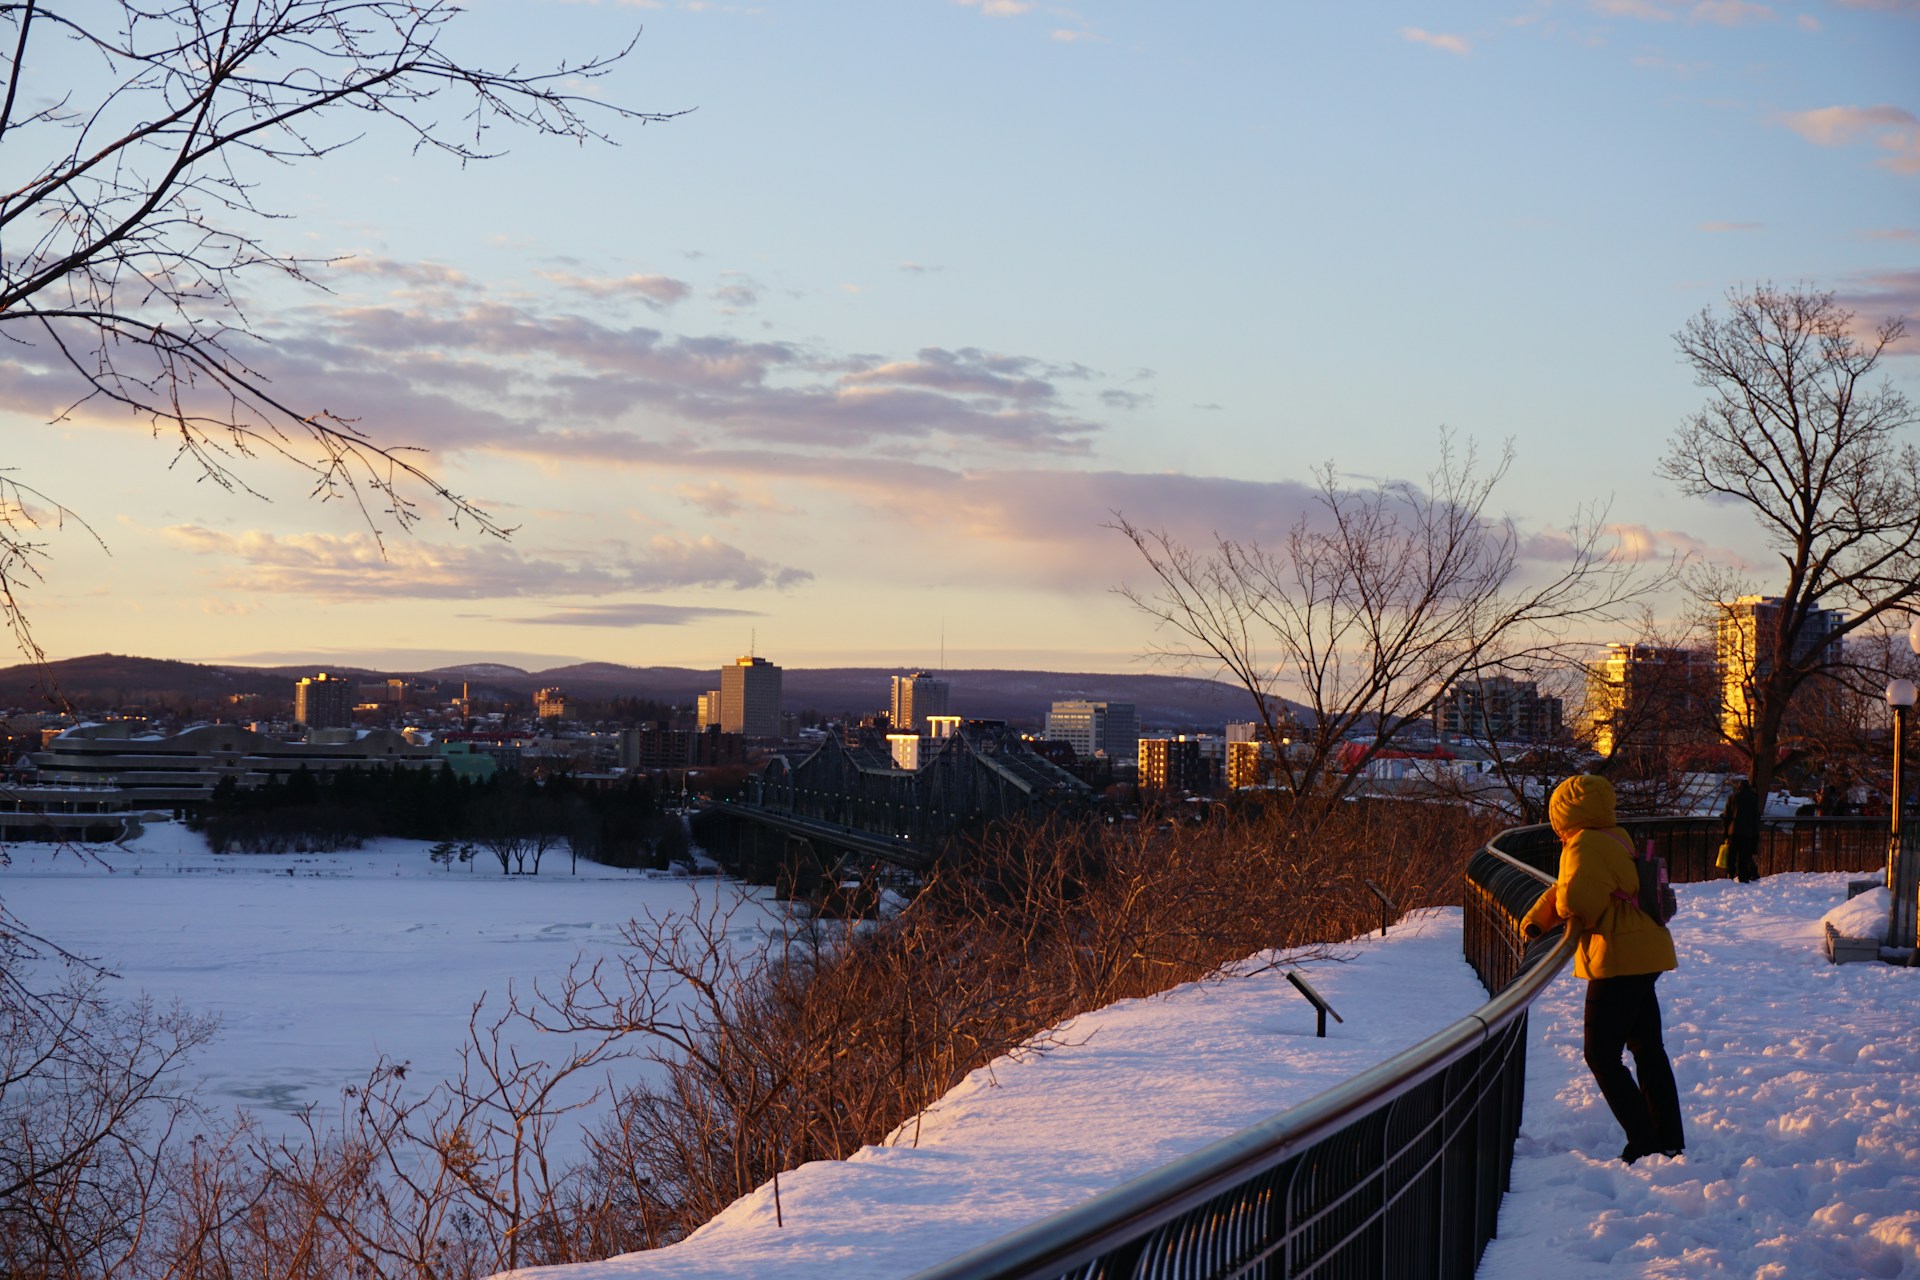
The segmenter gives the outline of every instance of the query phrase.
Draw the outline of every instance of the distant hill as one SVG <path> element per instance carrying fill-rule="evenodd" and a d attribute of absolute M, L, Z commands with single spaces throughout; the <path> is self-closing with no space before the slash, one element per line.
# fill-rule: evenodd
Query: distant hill
<path fill-rule="evenodd" d="M 1214 680 L 1154 674 L 1063 673 L 1021 670 L 967 669 L 941 673 L 951 683 L 953 713 L 1038 727 L 1052 701 L 1073 698 L 1136 703 L 1144 729 L 1215 730 L 1228 721 L 1251 718 L 1251 701 L 1241 688 Z M 46 670 L 28 663 L 0 670 L 0 706 L 40 711 L 53 707 L 47 676 L 64 697 L 86 705 L 132 705 L 220 699 L 239 693 L 291 699 L 293 681 L 317 668 L 223 666 L 103 654 L 52 662 Z M 387 671 L 334 662 L 327 671 L 367 681 L 399 675 L 449 685 L 465 681 L 476 696 L 523 700 L 542 687 L 557 686 L 585 700 L 635 697 L 686 706 L 718 683 L 718 668 L 630 667 L 608 663 L 586 663 L 535 672 L 483 661 L 419 672 Z M 867 714 L 887 708 L 891 678 L 906 668 L 785 668 L 782 704 L 787 711 Z"/>

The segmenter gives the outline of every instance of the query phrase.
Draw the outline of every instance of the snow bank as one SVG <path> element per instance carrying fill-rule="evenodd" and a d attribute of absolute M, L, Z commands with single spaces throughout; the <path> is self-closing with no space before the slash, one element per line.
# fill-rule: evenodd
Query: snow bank
<path fill-rule="evenodd" d="M 1858 939 L 1870 939 L 1884 943 L 1886 938 L 1892 901 L 1891 891 L 1883 885 L 1859 894 L 1829 911 L 1822 917 L 1821 925 L 1830 924 L 1839 936 Z"/>
<path fill-rule="evenodd" d="M 1485 994 L 1461 956 L 1457 909 L 1411 915 L 1382 939 L 1376 934 L 1320 956 L 1277 953 L 1256 959 L 1299 968 L 1344 1019 L 1317 1040 L 1314 1012 L 1278 969 L 1249 965 L 1236 976 L 1184 986 L 1157 997 L 1124 1002 L 1073 1020 L 1060 1029 L 1061 1047 L 999 1061 L 969 1076 L 915 1121 L 846 1161 L 811 1163 L 780 1177 L 779 1227 L 771 1183 L 738 1201 L 680 1245 L 592 1264 L 514 1271 L 544 1280 L 611 1280 L 632 1277 L 858 1280 L 906 1275 L 1068 1207 L 1304 1100 L 1411 1045 L 1485 1002 Z"/>

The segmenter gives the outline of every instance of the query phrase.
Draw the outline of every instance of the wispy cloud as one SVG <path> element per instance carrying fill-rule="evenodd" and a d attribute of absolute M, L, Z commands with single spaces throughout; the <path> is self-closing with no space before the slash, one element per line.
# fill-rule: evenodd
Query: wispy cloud
<path fill-rule="evenodd" d="M 1779 120 L 1802 137 L 1817 145 L 1831 147 L 1853 145 L 1870 137 L 1877 146 L 1890 153 L 1876 162 L 1881 166 L 1902 174 L 1920 173 L 1920 120 L 1909 110 L 1888 103 L 1869 106 L 1834 106 L 1781 115 Z"/>
<path fill-rule="evenodd" d="M 1870 240 L 1897 241 L 1920 241 L 1920 229 L 1910 228 L 1887 228 L 1862 231 L 1863 238 Z"/>
<path fill-rule="evenodd" d="M 367 533 L 279 535 L 255 529 L 236 535 L 192 524 L 168 527 L 161 534 L 178 548 L 239 565 L 223 578 L 223 586 L 259 593 L 293 593 L 330 601 L 395 598 L 448 599 L 554 598 L 695 587 L 759 588 L 796 586 L 812 578 L 806 570 L 779 566 L 712 538 L 659 536 L 639 548 L 614 540 L 571 554 L 529 552 L 497 541 L 468 544 L 433 543 L 420 539 L 393 539 L 383 546 Z"/>
<path fill-rule="evenodd" d="M 637 299 L 658 310 L 670 307 L 682 301 L 692 293 L 692 286 L 683 280 L 659 274 L 631 274 L 623 277 L 603 278 L 588 277 L 561 271 L 540 271 L 539 275 L 564 289 L 598 299 Z"/>
<path fill-rule="evenodd" d="M 553 625 L 622 628 L 687 625 L 715 618 L 764 616 L 760 611 L 694 606 L 683 606 L 644 602 L 631 602 L 562 608 L 553 612 L 525 617 L 504 617 L 495 620 L 522 625 Z"/>
<path fill-rule="evenodd" d="M 1920 269 L 1891 269 L 1863 274 L 1838 292 L 1840 303 L 1857 313 L 1856 325 L 1862 328 L 1876 327 L 1889 319 L 1906 318 L 1909 322 L 1907 334 L 1893 350 L 1900 355 L 1920 355 Z"/>
<path fill-rule="evenodd" d="M 1465 37 L 1446 33 L 1430 32 L 1418 27 L 1407 26 L 1399 29 L 1400 36 L 1405 40 L 1435 48 L 1457 55 L 1464 56 L 1471 52 L 1471 44 Z"/>
<path fill-rule="evenodd" d="M 758 304 L 763 288 L 759 282 L 738 273 L 725 273 L 729 277 L 713 288 L 708 297 L 724 312 L 736 312 L 747 309 Z"/>
<path fill-rule="evenodd" d="M 447 288 L 464 288 L 472 285 L 470 278 L 456 268 L 432 262 L 403 262 L 379 256 L 353 255 L 331 263 L 332 270 L 345 274 L 389 279 L 411 285 Z"/>
<path fill-rule="evenodd" d="M 1035 0 L 953 0 L 958 5 L 975 8 L 990 17 L 1010 17 L 1022 15 L 1033 10 L 1036 6 Z"/>
<path fill-rule="evenodd" d="M 1697 536 L 1675 529 L 1656 529 L 1640 523 L 1616 523 L 1607 526 L 1604 532 L 1616 540 L 1618 554 L 1621 559 L 1633 563 L 1664 561 L 1674 557 L 1695 557 L 1744 571 L 1756 571 L 1765 566 L 1751 561 L 1736 549 L 1712 544 Z"/>
<path fill-rule="evenodd" d="M 688 504 L 715 518 L 726 519 L 747 510 L 792 514 L 796 508 L 777 501 L 763 493 L 748 493 L 737 487 L 718 480 L 711 480 L 699 484 L 683 483 L 674 486 L 673 492 Z"/>
<path fill-rule="evenodd" d="M 1769 6 L 1742 0 L 1704 0 L 1688 9 L 1688 21 L 1731 27 L 1753 22 L 1772 21 L 1777 15 Z"/>
<path fill-rule="evenodd" d="M 838 451 L 889 443 L 934 442 L 966 448 L 1084 454 L 1097 425 L 1069 408 L 1064 383 L 1093 377 L 1081 366 L 972 349 L 926 348 L 909 359 L 836 355 L 784 340 L 750 340 L 727 335 L 678 335 L 573 315 L 554 315 L 517 304 L 484 303 L 450 310 L 401 306 L 354 307 L 316 312 L 308 335 L 283 339 L 272 354 L 275 383 L 296 401 L 335 404 L 341 384 L 352 383 L 368 405 L 378 405 L 418 443 L 431 447 L 496 449 L 536 455 L 565 435 L 602 432 L 628 436 L 644 458 L 668 447 L 661 429 L 697 428 L 711 436 Z M 460 383 L 470 373 L 477 379 L 508 379 L 475 398 Z M 0 364 L 0 405 L 15 398 Z"/>
<path fill-rule="evenodd" d="M 1593 8 L 1604 15 L 1637 19 L 1647 21 L 1670 21 L 1678 16 L 1673 7 L 1650 0 L 1593 0 Z"/>
<path fill-rule="evenodd" d="M 1666 22 L 1682 20 L 1690 24 L 1705 24 L 1729 27 L 1774 20 L 1778 16 L 1770 6 L 1746 0 L 1591 0 L 1591 8 L 1604 15 L 1641 21 Z"/>

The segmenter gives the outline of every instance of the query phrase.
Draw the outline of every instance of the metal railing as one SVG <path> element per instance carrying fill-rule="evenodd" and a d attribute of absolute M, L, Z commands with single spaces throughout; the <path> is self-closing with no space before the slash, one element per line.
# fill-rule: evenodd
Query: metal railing
<path fill-rule="evenodd" d="M 1470 1277 L 1495 1228 L 1499 1203 L 1507 1185 L 1523 1099 L 1528 1006 L 1571 957 L 1571 941 L 1556 938 L 1517 953 L 1533 965 L 1480 1009 L 1366 1072 L 1267 1120 L 1059 1214 L 920 1273 L 916 1280 L 1118 1280 L 1119 1276 L 1177 1280 L 1302 1277 Z M 1484 853 L 1491 872 L 1529 884 L 1528 906 L 1551 877 L 1497 853 Z M 1506 916 L 1481 930 L 1487 936 L 1519 935 L 1505 903 L 1524 895 L 1494 891 L 1467 912 Z"/>
<path fill-rule="evenodd" d="M 1762 822 L 1756 860 L 1762 876 L 1788 872 L 1858 871 L 1885 865 L 1889 836 L 1889 820 L 1885 817 L 1768 818 Z M 1634 835 L 1636 844 L 1653 838 L 1656 852 L 1666 858 L 1673 883 L 1696 883 L 1727 876 L 1713 866 L 1722 834 L 1720 819 L 1709 817 L 1622 818 L 1620 825 Z M 1557 867 L 1559 843 L 1550 827 L 1543 825 L 1509 829 L 1492 841 L 1503 851 L 1551 874 Z"/>
<path fill-rule="evenodd" d="M 1530 942 L 1519 933 L 1520 920 L 1557 873 L 1560 845 L 1549 827 L 1504 831 L 1471 857 L 1464 886 L 1463 953 L 1493 997 L 1480 1009 L 1374 1068 L 1263 1122 L 1053 1216 L 918 1274 L 914 1280 L 1277 1280 L 1294 1277 L 1470 1277 L 1495 1229 L 1521 1119 L 1529 1006 L 1571 958 L 1573 941 L 1560 932 Z M 1885 819 L 1807 818 L 1764 823 L 1757 861 L 1764 875 L 1784 871 L 1868 870 L 1885 863 Z M 1679 884 L 1724 876 L 1713 866 L 1722 831 L 1718 819 L 1658 818 L 1625 820 L 1637 843 L 1651 838 Z"/>

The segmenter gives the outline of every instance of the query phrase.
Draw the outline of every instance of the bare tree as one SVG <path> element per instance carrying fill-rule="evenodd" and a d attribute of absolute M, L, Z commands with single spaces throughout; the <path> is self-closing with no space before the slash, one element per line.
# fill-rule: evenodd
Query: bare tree
<path fill-rule="evenodd" d="M 1343 487 L 1331 463 L 1319 470 L 1318 509 L 1302 517 L 1277 549 L 1216 534 L 1212 547 L 1199 550 L 1116 516 L 1116 528 L 1134 542 L 1156 581 L 1147 589 L 1121 587 L 1119 593 L 1156 622 L 1168 639 L 1153 651 L 1176 661 L 1220 665 L 1248 690 L 1269 741 L 1294 740 L 1278 763 L 1281 781 L 1295 800 L 1322 814 L 1354 789 L 1362 769 L 1411 724 L 1428 716 L 1448 685 L 1554 649 L 1584 625 L 1612 619 L 1661 580 L 1616 555 L 1598 510 L 1575 510 L 1544 573 L 1530 578 L 1515 524 L 1490 514 L 1491 496 L 1512 461 L 1509 446 L 1489 468 L 1443 436 L 1441 458 L 1423 486 L 1391 481 L 1360 492 Z M 1304 703 L 1306 724 L 1286 732 L 1287 697 Z"/>
<path fill-rule="evenodd" d="M 503 786 L 476 806 L 474 844 L 495 856 L 503 875 L 538 875 L 543 856 L 566 839 L 567 817 L 561 805 L 539 790 L 536 784 L 517 782 Z"/>
<path fill-rule="evenodd" d="M 1711 398 L 1676 432 L 1658 470 L 1688 495 L 1735 501 L 1753 513 L 1781 567 L 1777 607 L 1756 618 L 1744 714 L 1728 735 L 1750 760 L 1754 785 L 1763 795 L 1779 765 L 1783 723 L 1795 695 L 1813 680 L 1828 680 L 1847 636 L 1908 608 L 1920 593 L 1920 453 L 1900 434 L 1916 420 L 1908 398 L 1885 382 L 1870 387 L 1868 378 L 1905 331 L 1904 320 L 1891 318 L 1863 336 L 1833 293 L 1763 286 L 1729 292 L 1725 317 L 1705 309 L 1674 336 L 1679 351 Z M 1716 582 L 1700 588 L 1715 606 L 1727 607 Z M 1844 611 L 1836 626 L 1825 613 Z"/>
<path fill-rule="evenodd" d="M 66 415 L 91 402 L 120 408 L 148 422 L 197 474 L 228 490 L 255 492 L 239 470 L 245 458 L 273 454 L 308 472 L 315 496 L 354 502 L 372 526 L 408 527 L 419 518 L 422 499 L 492 535 L 506 529 L 422 468 L 408 448 L 380 441 L 337 407 L 288 402 L 255 367 L 258 336 L 240 298 L 243 281 L 276 276 L 310 284 L 316 263 L 275 248 L 265 237 L 280 213 L 260 201 L 260 176 L 277 167 L 319 159 L 352 142 L 369 119 L 395 125 L 413 146 L 464 163 L 496 155 L 502 126 L 581 141 L 604 140 L 611 121 L 663 119 L 610 104 L 582 90 L 624 56 L 627 48 L 533 71 L 472 66 L 447 51 L 445 34 L 460 10 L 449 0 L 18 0 L 0 5 L 0 52 L 6 71 L 0 137 L 14 185 L 0 191 L 0 330 L 17 361 L 76 388 Z M 39 659 L 17 592 L 36 578 L 44 551 L 38 530 L 68 514 L 7 474 L 0 477 L 0 608 L 28 656 Z"/>

